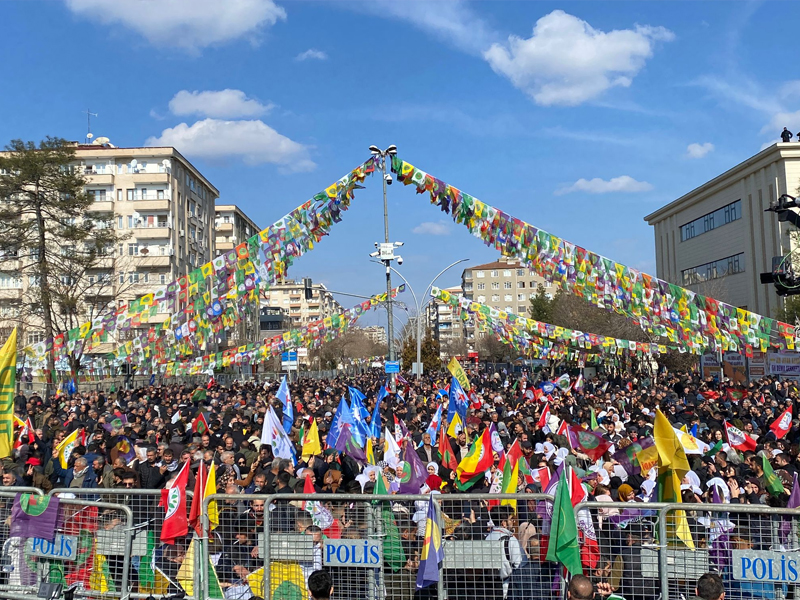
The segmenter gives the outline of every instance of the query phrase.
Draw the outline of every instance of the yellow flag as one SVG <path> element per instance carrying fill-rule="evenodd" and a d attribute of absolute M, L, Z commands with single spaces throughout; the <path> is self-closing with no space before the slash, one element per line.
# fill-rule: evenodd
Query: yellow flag
<path fill-rule="evenodd" d="M 657 408 L 654 423 L 654 437 L 655 445 L 658 451 L 659 459 L 659 468 L 671 468 L 677 471 L 679 479 L 682 479 L 691 468 L 688 462 L 684 448 L 670 423 L 664 414 Z"/>
<path fill-rule="evenodd" d="M 466 391 L 470 390 L 470 384 L 466 373 L 463 368 L 455 357 L 453 357 L 448 365 L 448 371 L 453 375 L 464 390 Z"/>
<path fill-rule="evenodd" d="M 456 438 L 459 432 L 463 430 L 463 424 L 457 412 L 456 412 L 452 421 L 449 425 L 447 430 L 447 434 L 449 437 Z"/>
<path fill-rule="evenodd" d="M 366 453 L 367 464 L 374 465 L 376 464 L 374 453 L 373 445 L 371 437 L 367 437 L 365 453 Z"/>
<path fill-rule="evenodd" d="M 215 464 L 212 462 L 208 473 L 203 499 L 217 493 L 216 480 L 216 472 Z M 219 524 L 219 514 L 216 501 L 210 501 L 208 504 L 208 513 L 209 531 L 214 530 Z"/>
<path fill-rule="evenodd" d="M 77 444 L 78 440 L 79 430 L 76 429 L 70 434 L 56 447 L 60 463 L 62 468 L 65 469 L 68 467 L 68 461 L 73 449 Z"/>
<path fill-rule="evenodd" d="M 318 427 L 314 418 L 308 431 L 305 435 L 302 441 L 302 455 L 304 459 L 313 455 L 318 455 L 322 453 L 322 449 L 320 443 Z"/>
<path fill-rule="evenodd" d="M 16 326 L 0 351 L 0 458 L 11 457 L 14 441 L 14 402 L 16 367 L 16 345 L 17 331 Z"/>

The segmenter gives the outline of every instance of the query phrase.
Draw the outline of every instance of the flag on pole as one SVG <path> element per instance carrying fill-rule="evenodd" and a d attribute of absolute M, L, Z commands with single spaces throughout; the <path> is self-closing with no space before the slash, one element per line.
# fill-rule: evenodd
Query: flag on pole
<path fill-rule="evenodd" d="M 76 429 L 61 441 L 56 448 L 58 452 L 58 456 L 62 469 L 66 469 L 68 466 L 68 462 L 73 450 L 78 444 L 80 431 Z"/>
<path fill-rule="evenodd" d="M 599 429 L 599 426 L 596 417 L 596 413 L 594 408 L 591 408 L 590 427 L 591 431 L 595 431 Z"/>
<path fill-rule="evenodd" d="M 462 490 L 466 490 L 482 478 L 487 470 L 490 469 L 494 462 L 491 438 L 489 428 L 485 428 L 480 437 L 476 438 L 471 447 L 468 453 L 459 463 L 456 471 L 457 477 L 456 486 Z"/>
<path fill-rule="evenodd" d="M 380 407 L 383 400 L 388 394 L 384 386 L 381 386 L 376 398 L 376 400 L 370 422 L 370 436 L 376 438 L 380 438 L 382 429 L 381 417 L 380 412 Z"/>
<path fill-rule="evenodd" d="M 209 469 L 203 494 L 203 501 L 210 496 L 217 494 L 216 477 L 216 466 L 213 461 Z M 209 531 L 213 531 L 220 523 L 218 509 L 216 501 L 210 501 L 208 504 L 208 511 Z"/>
<path fill-rule="evenodd" d="M 762 456 L 762 466 L 765 488 L 772 496 L 779 496 L 786 492 L 786 491 L 779 477 L 775 473 L 766 456 Z"/>
<path fill-rule="evenodd" d="M 313 417 L 308 431 L 305 432 L 302 441 L 302 457 L 307 460 L 310 456 L 322 454 L 322 450 L 319 437 L 319 433 L 316 421 Z"/>
<path fill-rule="evenodd" d="M 502 483 L 501 488 L 501 493 L 506 494 L 515 494 L 517 491 L 519 480 L 519 471 L 520 463 L 519 459 L 511 468 L 511 462 L 509 459 L 504 466 Z M 511 506 L 516 513 L 517 510 L 517 503 L 516 499 L 503 499 L 500 504 Z"/>
<path fill-rule="evenodd" d="M 569 375 L 565 373 L 558 378 L 554 383 L 560 389 L 565 392 L 569 390 L 571 386 L 570 377 Z"/>
<path fill-rule="evenodd" d="M 443 466 L 453 471 L 457 469 L 458 463 L 448 437 L 445 433 L 439 437 L 439 444 L 438 448 L 441 456 L 441 461 Z"/>
<path fill-rule="evenodd" d="M 681 488 L 682 479 L 690 469 L 684 448 L 670 423 L 666 417 L 660 410 L 656 409 L 653 435 L 658 456 L 658 498 L 660 502 L 682 503 Z M 661 542 L 666 543 L 672 539 L 677 538 L 693 551 L 695 547 L 684 510 L 675 510 L 667 517 L 667 533 L 668 539 Z M 640 464 L 642 459 L 639 455 Z"/>
<path fill-rule="evenodd" d="M 546 560 L 561 563 L 572 575 L 583 574 L 578 537 L 578 528 L 571 500 L 569 487 L 566 476 L 566 470 L 562 469 L 556 489 L 551 520 Z"/>
<path fill-rule="evenodd" d="M 416 583 L 417 589 L 421 589 L 439 582 L 440 567 L 444 557 L 441 529 L 438 522 L 432 493 L 429 499 L 425 528 L 424 542 L 420 559 Z"/>
<path fill-rule="evenodd" d="M 289 459 L 296 465 L 296 458 L 293 444 L 289 439 L 285 431 L 272 406 L 270 406 L 265 417 L 262 433 L 262 443 L 272 446 L 274 457 Z"/>
<path fill-rule="evenodd" d="M 208 433 L 209 429 L 208 424 L 203 413 L 201 411 L 192 423 L 192 429 L 194 433 L 202 435 Z"/>
<path fill-rule="evenodd" d="M 391 507 L 391 502 L 387 501 L 380 501 L 381 514 L 384 530 L 383 548 L 385 564 L 396 573 L 405 566 L 407 561 L 399 529 L 395 521 Z M 376 481 L 373 494 L 377 496 L 389 496 L 384 481 L 383 476 L 379 474 Z"/>
<path fill-rule="evenodd" d="M 457 412 L 453 417 L 453 420 L 449 422 L 447 431 L 447 435 L 451 437 L 456 438 L 459 432 L 463 431 L 463 424 Z"/>
<path fill-rule="evenodd" d="M 440 426 L 441 426 L 442 408 L 441 403 L 438 407 L 436 412 L 432 418 L 431 422 L 425 432 L 431 436 L 431 442 L 434 446 L 437 442 L 437 437 Z"/>
<path fill-rule="evenodd" d="M 198 536 L 203 536 L 201 520 L 202 504 L 206 484 L 205 471 L 205 462 L 201 460 L 198 466 L 195 484 L 189 516 L 189 526 L 194 529 Z"/>
<path fill-rule="evenodd" d="M 448 364 L 448 370 L 458 382 L 462 389 L 464 390 L 470 391 L 470 383 L 467 375 L 463 368 L 454 356 Z"/>
<path fill-rule="evenodd" d="M 0 351 L 0 458 L 11 457 L 14 441 L 14 419 L 14 399 L 16 380 L 16 359 L 17 351 L 16 347 L 17 333 L 17 328 L 15 327 Z"/>
<path fill-rule="evenodd" d="M 550 433 L 550 430 L 548 426 L 548 420 L 550 416 L 550 403 L 545 403 L 544 409 L 537 423 L 537 428 L 545 432 L 545 434 Z"/>
<path fill-rule="evenodd" d="M 22 537 L 41 538 L 53 542 L 56 533 L 58 520 L 60 499 L 56 496 L 41 496 L 34 494 L 25 494 L 17 493 L 12 506 L 10 518 L 10 537 Z"/>
<path fill-rule="evenodd" d="M 388 466 L 394 469 L 396 469 L 400 461 L 400 448 L 387 426 L 384 433 L 384 459 Z"/>
<path fill-rule="evenodd" d="M 282 402 L 283 415 L 283 419 L 282 423 L 284 430 L 287 434 L 290 432 L 294 422 L 294 409 L 292 403 L 286 375 L 285 374 L 275 395 Z"/>
<path fill-rule="evenodd" d="M 582 373 L 579 373 L 578 377 L 574 383 L 573 385 L 573 389 L 577 392 L 582 392 L 584 386 Z"/>
<path fill-rule="evenodd" d="M 788 433 L 791 428 L 792 422 L 792 409 L 790 405 L 770 426 L 770 428 L 776 436 L 776 439 L 781 439 Z"/>
<path fill-rule="evenodd" d="M 168 544 L 174 544 L 177 538 L 184 536 L 188 533 L 188 522 L 186 510 L 186 486 L 188 482 L 188 471 L 191 460 L 187 460 L 181 469 L 176 478 L 169 482 L 165 488 L 161 490 L 161 500 L 159 505 L 165 508 L 165 514 L 160 537 L 161 542 Z"/>
<path fill-rule="evenodd" d="M 755 451 L 757 445 L 756 441 L 737 428 L 731 425 L 725 419 L 724 424 L 729 445 L 734 448 L 741 451 Z"/>
<path fill-rule="evenodd" d="M 449 422 L 453 421 L 457 414 L 462 422 L 466 419 L 469 400 L 467 395 L 455 375 L 451 380 L 448 396 L 449 401 L 448 406 L 447 418 Z"/>
<path fill-rule="evenodd" d="M 426 465 L 422 463 L 413 446 L 411 440 L 407 440 L 403 446 L 401 455 L 403 462 L 402 468 L 399 474 L 399 494 L 418 494 L 428 475 Z"/>

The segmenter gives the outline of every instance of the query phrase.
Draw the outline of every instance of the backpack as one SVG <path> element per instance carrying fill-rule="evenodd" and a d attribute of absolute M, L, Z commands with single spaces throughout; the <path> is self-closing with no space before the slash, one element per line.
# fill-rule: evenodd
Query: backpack
<path fill-rule="evenodd" d="M 512 571 L 509 577 L 504 581 L 508 583 L 508 587 L 506 600 L 527 600 L 540 594 L 544 591 L 543 585 L 544 579 L 543 579 L 540 565 L 529 560 L 525 552 L 522 552 L 522 561 L 518 566 L 514 567 L 510 555 L 509 544 L 510 536 L 504 536 L 500 538 L 503 542 L 503 548 L 506 559 L 512 567 Z"/>

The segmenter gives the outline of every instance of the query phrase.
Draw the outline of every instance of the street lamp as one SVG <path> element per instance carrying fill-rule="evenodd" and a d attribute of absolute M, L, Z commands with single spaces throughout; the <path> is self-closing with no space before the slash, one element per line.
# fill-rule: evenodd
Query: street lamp
<path fill-rule="evenodd" d="M 417 315 L 416 318 L 416 365 L 415 369 L 418 381 L 423 373 L 421 358 L 421 339 L 422 317 L 422 311 L 432 299 L 429 298 L 421 305 L 411 285 L 399 271 L 390 266 L 388 268 L 396 274 L 405 282 L 411 293 L 415 303 Z M 425 298 L 436 282 L 444 273 L 456 265 L 470 260 L 466 258 L 455 261 L 437 274 L 426 288 L 423 294 L 423 298 Z"/>
<path fill-rule="evenodd" d="M 394 144 L 381 151 L 376 145 L 372 145 L 368 148 L 372 155 L 379 159 L 381 165 L 383 177 L 384 235 L 384 244 L 374 244 L 379 250 L 370 256 L 379 256 L 386 269 L 387 305 L 388 321 L 388 361 L 396 361 L 396 354 L 394 344 L 394 330 L 392 306 L 391 261 L 396 260 L 402 265 L 402 257 L 394 256 L 394 247 L 402 246 L 402 242 L 390 243 L 389 238 L 389 227 L 387 185 L 391 185 L 393 181 L 391 174 L 387 173 L 386 164 L 387 157 L 391 157 L 397 155 L 397 148 Z M 389 376 L 389 385 L 392 392 L 396 391 L 396 375 L 392 372 Z"/>

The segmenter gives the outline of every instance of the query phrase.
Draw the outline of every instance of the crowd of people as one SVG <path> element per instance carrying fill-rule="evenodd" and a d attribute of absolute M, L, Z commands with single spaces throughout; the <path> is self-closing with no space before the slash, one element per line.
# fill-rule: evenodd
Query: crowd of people
<path fill-rule="evenodd" d="M 616 593 L 629 600 L 648 600 L 660 594 L 658 575 L 649 573 L 639 550 L 654 542 L 657 519 L 648 512 L 618 528 L 620 507 L 602 508 L 603 502 L 630 502 L 641 508 L 658 498 L 654 471 L 630 472 L 613 454 L 643 440 L 652 439 L 656 409 L 660 409 L 675 428 L 690 431 L 711 450 L 687 456 L 692 467 L 680 485 L 683 503 L 788 505 L 799 467 L 800 420 L 794 418 L 779 440 L 771 424 L 788 409 L 798 416 L 796 383 L 768 377 L 745 384 L 687 373 L 601 375 L 542 394 L 543 374 L 472 371 L 470 405 L 463 427 L 449 441 L 458 463 L 486 428 L 494 428 L 503 450 L 494 449 L 494 464 L 465 491 L 480 500 L 447 499 L 447 494 L 461 493 L 451 462 L 443 458 L 428 429 L 440 404 L 446 403 L 450 376 L 444 372 L 409 381 L 399 378 L 396 391 L 383 397 L 378 410 L 383 424 L 402 424 L 401 446 L 413 448 L 429 473 L 418 491 L 439 494 L 445 540 L 500 540 L 504 549 L 499 573 L 443 573 L 450 598 L 475 597 L 476 588 L 486 597 L 507 598 L 530 597 L 530 589 L 550 590 L 561 569 L 544 559 L 547 549 L 539 499 L 500 505 L 485 496 L 501 490 L 503 455 L 516 443 L 531 475 L 517 479 L 517 494 L 543 493 L 542 477 L 554 476 L 560 465 L 570 465 L 584 485 L 588 501 L 599 503 L 591 513 L 600 553 L 585 564 L 584 573 L 607 594 Z M 386 376 L 376 371 L 354 377 L 325 380 L 301 378 L 289 384 L 293 418 L 288 436 L 295 447 L 296 459 L 274 456 L 272 446 L 260 442 L 269 405 L 283 423 L 286 405 L 276 397 L 280 381 L 210 384 L 202 395 L 189 385 L 156 385 L 113 393 L 88 391 L 50 397 L 17 395 L 14 410 L 22 421 L 29 419 L 35 430 L 3 464 L 2 486 L 35 486 L 47 492 L 55 488 L 91 489 L 98 499 L 110 488 L 126 489 L 134 499 L 138 491 L 165 488 L 187 461 L 191 464 L 187 489 L 194 489 L 198 466 L 215 467 L 217 490 L 233 497 L 218 504 L 219 518 L 210 543 L 220 587 L 244 598 L 265 595 L 264 589 L 254 589 L 251 576 L 264 564 L 258 546 L 267 510 L 273 532 L 309 535 L 311 553 L 297 565 L 305 581 L 323 566 L 321 543 L 324 538 L 365 539 L 367 503 L 324 501 L 315 512 L 297 501 L 267 503 L 267 495 L 314 493 L 375 495 L 376 487 L 394 495 L 403 477 L 403 466 L 385 461 L 383 438 L 372 440 L 372 460 L 363 462 L 324 443 L 338 406 L 352 386 L 363 392 L 370 416 Z M 764 550 L 776 547 L 776 529 L 753 515 L 730 512 L 721 520 L 717 512 L 689 511 L 687 517 L 695 546 L 711 548 L 724 522 L 725 552 L 711 552 L 707 569 L 719 573 L 730 588 L 727 597 L 775 597 L 775 585 L 731 581 L 730 548 Z M 426 502 L 392 502 L 391 521 L 399 533 L 398 552 L 384 551 L 387 596 L 394 598 L 426 597 L 414 585 L 424 539 Z M 596 429 L 611 446 L 599 460 L 591 460 L 558 432 L 562 423 Z M 164 519 L 157 497 L 132 503 L 135 525 Z M 173 580 L 192 537 L 163 551 L 164 573 Z M 369 584 L 343 569 L 329 569 L 334 589 L 356 589 Z M 744 451 L 729 446 L 726 422 L 755 440 L 753 448 Z M 302 441 L 313 420 L 320 434 L 320 453 L 303 457 Z M 62 468 L 59 458 L 59 443 L 77 429 L 85 432 Z M 798 548 L 793 526 L 778 542 L 785 549 Z M 780 492 L 765 480 L 765 461 L 783 485 Z M 681 591 L 693 593 L 697 576 L 692 572 Z M 448 423 L 443 419 L 437 435 L 447 435 Z"/>

